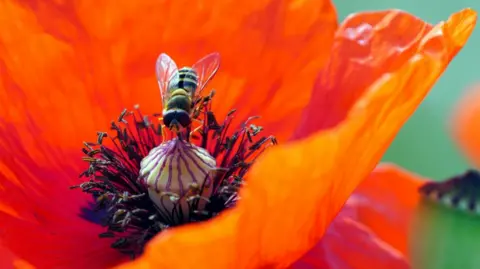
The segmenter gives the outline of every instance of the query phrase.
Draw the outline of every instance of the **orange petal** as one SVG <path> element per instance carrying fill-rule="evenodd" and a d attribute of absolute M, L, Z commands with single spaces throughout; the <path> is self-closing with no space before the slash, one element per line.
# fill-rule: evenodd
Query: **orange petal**
<path fill-rule="evenodd" d="M 362 223 L 370 228 L 376 235 L 402 253 L 407 256 L 408 238 L 408 233 L 414 212 L 418 204 L 420 197 L 417 189 L 427 180 L 405 170 L 392 164 L 385 164 L 376 168 L 364 182 L 357 188 L 353 197 L 355 202 L 354 206 L 357 212 L 357 219 Z"/>
<path fill-rule="evenodd" d="M 30 139 L 33 126 L 38 129 L 35 138 L 63 148 L 77 149 L 79 141 L 93 139 L 96 131 L 107 129 L 111 120 L 117 117 L 121 110 L 140 103 L 143 112 L 161 112 L 160 96 L 154 73 L 154 62 L 160 52 L 167 52 L 182 65 L 190 65 L 208 52 L 217 51 L 221 52 L 223 65 L 212 86 L 218 91 L 214 107 L 220 117 L 233 108 L 239 109 L 239 117 L 243 118 L 249 113 L 265 116 L 259 123 L 267 126 L 278 120 L 280 111 L 296 120 L 300 115 L 300 110 L 309 99 L 315 73 L 326 61 L 336 27 L 336 16 L 330 1 L 273 1 L 267 0 L 243 2 L 233 1 L 196 1 L 194 5 L 188 0 L 170 1 L 83 1 L 10 1 L 0 2 L 0 64 L 0 114 L 10 122 L 15 124 L 22 135 L 23 142 L 30 142 L 32 150 L 37 147 Z M 294 120 L 271 128 L 281 136 L 290 135 Z M 303 90 L 292 96 L 291 87 L 300 80 Z"/>
<path fill-rule="evenodd" d="M 90 268 L 95 269 L 105 268 L 119 263 L 125 256 L 110 247 L 111 241 L 107 240 L 99 240 L 98 234 L 105 231 L 101 226 L 82 217 L 82 209 L 92 208 L 88 206 L 91 197 L 80 192 L 69 191 L 69 188 L 78 177 L 81 165 L 72 165 L 69 160 L 80 159 L 77 154 L 58 153 L 55 149 L 49 149 L 49 155 L 42 159 L 35 159 L 30 157 L 26 148 L 15 140 L 17 135 L 12 127 L 11 132 L 5 133 L 0 130 L 0 146 L 2 153 L 0 160 L 0 242 L 19 259 L 15 261 L 16 268 L 24 268 L 28 264 L 42 268 Z"/>
<path fill-rule="evenodd" d="M 272 91 L 271 85 L 280 87 L 276 96 L 264 94 L 264 98 L 247 98 L 253 108 L 264 107 L 268 104 L 284 104 L 277 97 L 291 101 L 282 107 L 282 112 L 295 112 L 307 102 L 314 77 L 311 73 L 320 68 L 327 56 L 327 50 L 316 51 L 323 46 L 329 47 L 336 27 L 336 16 L 330 1 L 308 1 L 304 2 L 278 1 L 272 4 L 268 1 L 253 1 L 248 5 L 234 1 L 208 2 L 209 9 L 200 2 L 193 6 L 185 1 L 168 2 L 144 1 L 140 3 L 111 1 L 28 1 L 1 1 L 0 15 L 4 20 L 0 27 L 0 135 L 1 160 L 0 165 L 0 221 L 8 233 L 0 235 L 17 255 L 41 267 L 52 267 L 52 263 L 68 264 L 80 256 L 90 257 L 76 261 L 68 268 L 103 267 L 120 260 L 105 240 L 98 240 L 99 227 L 77 217 L 78 209 L 87 204 L 86 195 L 66 191 L 80 172 L 77 155 L 71 153 L 70 149 L 78 150 L 79 141 L 92 139 L 96 131 L 107 128 L 109 120 L 115 117 L 121 109 L 139 102 L 146 111 L 160 110 L 158 89 L 155 81 L 153 63 L 160 50 L 179 57 L 179 64 L 190 64 L 204 53 L 218 49 L 224 56 L 224 68 L 217 78 L 218 95 L 217 110 L 224 113 L 235 103 L 247 107 L 243 90 L 254 90 L 257 97 L 264 91 Z M 290 96 L 290 87 L 281 80 L 293 83 L 303 75 L 306 90 L 298 95 L 300 102 Z M 43 245 L 50 241 L 48 246 L 32 251 L 32 246 Z M 174 25 L 166 18 L 183 18 Z M 263 123 L 270 123 L 278 118 L 264 118 Z M 285 123 L 279 131 L 293 129 Z M 263 108 L 254 112 L 262 114 Z M 253 78 L 246 83 L 246 76 Z M 205 23 L 208 17 L 212 23 Z M 239 109 L 244 114 L 249 111 Z"/>
<path fill-rule="evenodd" d="M 13 269 L 13 262 L 15 258 L 15 257 L 11 252 L 10 250 L 0 244 L 0 268 L 11 269 Z"/>
<path fill-rule="evenodd" d="M 480 88 L 477 84 L 469 90 L 461 99 L 458 103 L 454 112 L 451 123 L 452 127 L 451 129 L 456 142 L 470 160 L 473 165 L 480 167 L 480 108 L 479 104 L 480 102 Z"/>
<path fill-rule="evenodd" d="M 346 206 L 334 220 L 320 242 L 311 250 L 298 261 L 289 268 L 294 269 L 311 269 L 315 268 L 330 269 L 366 269 L 377 268 L 406 269 L 411 268 L 405 258 L 400 252 L 389 245 L 376 235 L 372 230 L 351 218 L 346 213 L 348 206 Z"/>
<path fill-rule="evenodd" d="M 381 164 L 359 186 L 330 226 L 325 235 L 315 247 L 295 264 L 294 269 L 311 268 L 305 265 L 327 264 L 324 267 L 318 266 L 312 268 L 382 268 L 396 266 L 396 268 L 410 268 L 406 258 L 408 254 L 407 249 L 409 231 L 420 197 L 417 190 L 425 180 L 392 164 Z"/>
<path fill-rule="evenodd" d="M 284 268 L 291 264 L 313 247 L 323 235 L 329 224 L 353 191 L 374 168 L 400 128 L 417 107 L 446 67 L 452 57 L 465 43 L 473 29 L 476 16 L 474 11 L 467 9 L 452 16 L 447 23 L 438 24 L 422 43 L 418 53 L 398 69 L 376 81 L 354 105 L 343 122 L 334 128 L 317 133 L 304 140 L 273 148 L 265 153 L 256 163 L 249 174 L 248 184 L 241 191 L 242 199 L 236 208 L 207 223 L 185 226 L 162 233 L 148 245 L 145 254 L 137 260 L 118 268 L 149 268 L 153 267 L 168 268 Z"/>
<path fill-rule="evenodd" d="M 36 140 L 37 146 L 43 154 L 40 158 L 30 157 L 30 148 L 18 140 L 19 135 L 12 124 L 3 124 L 5 130 L 0 129 L 0 242 L 19 259 L 15 261 L 15 268 L 29 268 L 25 265 L 30 264 L 39 268 L 53 268 L 66 267 L 74 269 L 85 268 L 99 269 L 108 267 L 119 263 L 125 256 L 110 247 L 111 241 L 107 240 L 99 240 L 98 235 L 105 230 L 100 226 L 80 216 L 87 212 L 80 210 L 88 208 L 91 197 L 79 191 L 69 191 L 69 187 L 78 183 L 78 175 L 85 167 L 80 160 L 79 152 L 61 152 Z"/>
<path fill-rule="evenodd" d="M 316 130 L 332 127 L 345 118 L 349 109 L 355 102 L 373 82 L 385 74 L 393 72 L 414 56 L 420 50 L 424 49 L 423 44 L 432 37 L 426 36 L 433 26 L 414 16 L 403 11 L 394 10 L 360 13 L 349 16 L 340 26 L 335 36 L 334 44 L 331 50 L 331 57 L 317 80 L 316 89 L 313 94 L 309 105 L 304 111 L 304 116 L 295 137 L 303 137 Z M 441 35 L 449 36 L 450 32 L 445 32 Z M 450 57 L 456 53 L 452 51 Z"/>

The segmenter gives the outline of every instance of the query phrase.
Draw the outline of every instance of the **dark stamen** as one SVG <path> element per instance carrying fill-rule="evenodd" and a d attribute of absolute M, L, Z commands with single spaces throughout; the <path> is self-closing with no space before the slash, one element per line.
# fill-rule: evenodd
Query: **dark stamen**
<path fill-rule="evenodd" d="M 102 224 L 106 229 L 98 237 L 113 239 L 111 247 L 133 257 L 141 253 L 146 242 L 164 229 L 190 222 L 204 221 L 216 216 L 224 209 L 234 207 L 239 198 L 238 192 L 244 181 L 244 176 L 255 160 L 266 148 L 277 143 L 274 136 L 258 137 L 263 128 L 249 123 L 254 117 L 248 119 L 235 130 L 231 131 L 232 121 L 235 115 L 235 110 L 231 111 L 220 124 L 210 107 L 213 97 L 213 91 L 210 95 L 195 99 L 192 119 L 201 123 L 201 128 L 190 136 L 189 129 L 179 133 L 177 138 L 206 149 L 216 161 L 217 167 L 213 174 L 208 176 L 201 185 L 192 182 L 183 196 L 163 190 L 161 195 L 172 201 L 185 200 L 186 204 L 176 203 L 174 207 L 154 203 L 149 195 L 148 186 L 139 178 L 140 162 L 156 147 L 171 140 L 162 136 L 162 123 L 156 114 L 150 116 L 142 114 L 137 105 L 133 111 L 123 110 L 117 120 L 111 123 L 110 132 L 98 132 L 96 143 L 85 142 L 82 151 L 85 155 L 82 159 L 88 163 L 88 168 L 79 175 L 87 181 L 71 188 L 78 188 L 94 197 L 95 205 L 89 210 L 104 212 Z M 176 160 L 186 162 L 191 159 L 188 154 L 178 156 Z M 205 183 L 210 180 L 211 192 L 206 196 Z"/>

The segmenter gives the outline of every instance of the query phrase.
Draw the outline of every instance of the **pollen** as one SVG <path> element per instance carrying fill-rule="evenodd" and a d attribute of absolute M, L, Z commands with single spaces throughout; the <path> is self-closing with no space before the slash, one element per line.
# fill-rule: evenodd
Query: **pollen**
<path fill-rule="evenodd" d="M 191 143 L 177 138 L 176 138 L 163 143 L 151 150 L 147 156 L 141 161 L 139 178 L 147 187 L 149 196 L 159 209 L 166 212 L 176 212 L 172 217 L 175 221 L 188 220 L 190 212 L 193 208 L 192 203 L 200 201 L 199 206 L 195 210 L 204 210 L 206 203 L 200 199 L 208 200 L 212 193 L 212 183 L 214 179 L 216 168 L 216 160 L 206 150 Z"/>

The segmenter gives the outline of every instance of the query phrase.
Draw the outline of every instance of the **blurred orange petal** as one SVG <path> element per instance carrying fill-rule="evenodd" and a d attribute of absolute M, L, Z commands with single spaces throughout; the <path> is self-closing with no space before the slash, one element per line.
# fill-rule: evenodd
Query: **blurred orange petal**
<path fill-rule="evenodd" d="M 419 46 L 418 52 L 394 72 L 384 75 L 367 88 L 349 112 L 344 121 L 334 128 L 317 133 L 301 141 L 273 148 L 260 157 L 249 174 L 248 184 L 241 191 L 242 199 L 236 208 L 209 222 L 196 225 L 189 225 L 162 233 L 149 244 L 144 255 L 137 260 L 119 268 L 146 268 L 151 267 L 174 268 L 262 268 L 272 267 L 282 268 L 291 264 L 314 246 L 323 235 L 328 226 L 352 192 L 373 169 L 400 128 L 420 103 L 456 53 L 465 43 L 473 29 L 476 16 L 474 11 L 467 9 L 455 14 L 445 23 L 439 24 L 429 32 Z"/>
<path fill-rule="evenodd" d="M 427 180 L 392 164 L 381 164 L 361 183 L 342 210 L 329 227 L 320 242 L 294 265 L 291 269 L 316 268 L 343 269 L 352 268 L 358 269 L 365 268 L 386 268 L 387 264 L 391 268 L 409 268 L 407 247 L 408 241 L 408 234 L 420 197 L 417 189 Z"/>
<path fill-rule="evenodd" d="M 397 250 L 386 243 L 367 227 L 345 214 L 348 210 L 348 203 L 332 223 L 319 243 L 290 268 L 293 269 L 312 269 L 316 268 L 329 269 L 367 269 L 376 268 L 407 269 L 410 267 L 405 257 Z"/>
<path fill-rule="evenodd" d="M 422 50 L 429 50 L 425 53 L 442 53 L 446 61 L 452 58 L 462 45 L 456 43 L 456 33 L 452 33 L 453 30 L 445 28 L 441 31 L 431 32 L 431 25 L 412 15 L 400 10 L 389 10 L 360 13 L 349 16 L 340 26 L 335 36 L 334 44 L 331 50 L 331 57 L 317 79 L 316 90 L 313 94 L 309 105 L 304 111 L 304 117 L 294 137 L 302 137 L 313 131 L 335 126 L 338 122 L 344 119 L 349 109 L 370 84 L 385 74 L 395 71 Z M 475 19 L 466 13 L 457 17 L 449 23 L 456 24 L 471 25 Z M 455 31 L 462 36 L 463 30 Z M 445 36 L 443 38 L 435 37 L 435 35 Z M 447 49 L 449 53 L 444 53 Z"/>
<path fill-rule="evenodd" d="M 358 221 L 369 227 L 376 235 L 393 247 L 405 255 L 407 255 L 408 240 L 408 230 L 416 207 L 417 207 L 420 197 L 417 189 L 428 180 L 405 170 L 392 164 L 382 164 L 374 170 L 366 180 L 357 188 L 353 197 L 354 205 L 356 209 Z"/>
<path fill-rule="evenodd" d="M 480 105 L 480 88 L 478 85 L 471 88 L 461 99 L 456 106 L 451 123 L 453 136 L 458 145 L 469 159 L 474 166 L 480 167 Z"/>

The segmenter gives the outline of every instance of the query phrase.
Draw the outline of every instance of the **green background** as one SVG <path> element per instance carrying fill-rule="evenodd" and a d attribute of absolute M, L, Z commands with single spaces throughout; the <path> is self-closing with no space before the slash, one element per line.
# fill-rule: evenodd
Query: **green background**
<path fill-rule="evenodd" d="M 480 30 L 476 29 L 465 47 L 452 62 L 426 99 L 413 116 L 402 129 L 384 157 L 384 161 L 393 162 L 405 168 L 435 180 L 442 180 L 456 174 L 464 172 L 469 166 L 468 161 L 457 148 L 450 136 L 449 127 L 449 120 L 456 103 L 468 87 L 480 81 L 480 50 L 476 49 L 480 46 Z M 480 217 L 469 215 L 439 206 L 423 203 L 417 211 L 410 238 L 412 266 L 416 269 L 480 269 Z M 366 1 L 352 0 L 334 0 L 341 21 L 350 13 L 367 10 L 378 10 L 395 8 L 405 10 L 433 24 L 446 19 L 453 13 L 467 7 L 480 11 L 480 1 L 468 0 L 445 0 L 441 1 L 429 0 L 370 0 Z"/>

